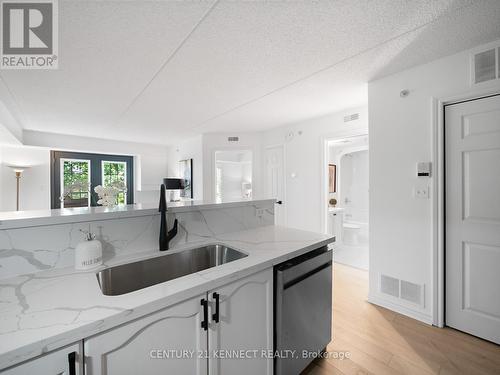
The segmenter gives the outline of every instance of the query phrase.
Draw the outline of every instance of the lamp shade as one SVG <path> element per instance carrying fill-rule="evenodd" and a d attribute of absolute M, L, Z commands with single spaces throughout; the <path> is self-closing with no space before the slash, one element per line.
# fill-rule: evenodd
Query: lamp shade
<path fill-rule="evenodd" d="M 184 184 L 184 180 L 180 178 L 164 178 L 163 180 L 163 184 L 164 184 L 166 189 L 169 190 L 182 190 L 185 188 Z"/>
<path fill-rule="evenodd" d="M 25 170 L 30 168 L 29 166 L 11 165 L 7 166 L 13 170 L 13 171 L 17 173 L 21 173 Z"/>

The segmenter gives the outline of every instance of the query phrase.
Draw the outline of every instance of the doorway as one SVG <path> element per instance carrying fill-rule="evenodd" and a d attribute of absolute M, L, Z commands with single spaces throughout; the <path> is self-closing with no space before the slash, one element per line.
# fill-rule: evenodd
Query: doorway
<path fill-rule="evenodd" d="M 335 262 L 365 270 L 368 270 L 369 262 L 368 233 L 369 233 L 368 216 L 368 169 L 369 165 L 368 148 L 368 136 L 364 135 L 327 140 L 328 159 L 328 176 L 324 179 L 328 184 L 326 228 L 326 232 L 336 236 L 335 251 Z"/>
<path fill-rule="evenodd" d="M 488 97 L 451 104 L 444 106 L 445 122 L 445 297 L 445 319 L 446 325 L 496 343 L 500 343 L 500 245 L 500 94 Z"/>
<path fill-rule="evenodd" d="M 286 226 L 286 200 L 285 177 L 285 145 L 269 146 L 265 150 L 266 183 L 265 190 L 267 198 L 275 199 L 280 203 L 275 205 L 275 225 Z"/>
<path fill-rule="evenodd" d="M 242 199 L 251 199 L 253 194 L 253 188 L 252 184 L 253 176 L 253 153 L 249 150 L 225 150 L 223 151 L 215 151 L 215 183 L 214 190 L 216 203 L 225 202 L 238 201 Z"/>

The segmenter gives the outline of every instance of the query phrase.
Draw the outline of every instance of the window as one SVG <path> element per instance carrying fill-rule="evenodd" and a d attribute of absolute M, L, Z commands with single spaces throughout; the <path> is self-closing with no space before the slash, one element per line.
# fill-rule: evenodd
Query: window
<path fill-rule="evenodd" d="M 114 186 L 119 188 L 119 192 L 117 196 L 117 204 L 126 204 L 126 197 L 127 175 L 127 162 L 102 161 L 102 186 L 106 187 L 110 186 Z"/>
<path fill-rule="evenodd" d="M 95 186 L 114 186 L 118 188 L 119 192 L 117 196 L 116 204 L 133 204 L 133 157 L 127 156 L 82 153 L 74 152 L 51 151 L 51 208 L 88 207 L 97 205 L 98 196 L 94 191 Z"/>

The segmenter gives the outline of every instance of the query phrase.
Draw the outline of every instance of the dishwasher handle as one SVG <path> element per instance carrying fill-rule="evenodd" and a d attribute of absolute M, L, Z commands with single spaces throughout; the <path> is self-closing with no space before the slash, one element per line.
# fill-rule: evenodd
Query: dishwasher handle
<path fill-rule="evenodd" d="M 333 253 L 332 249 L 318 254 L 316 253 L 312 254 L 311 257 L 306 256 L 297 258 L 297 261 L 293 260 L 285 263 L 277 267 L 277 276 L 283 286 L 289 285 L 292 282 L 299 279 L 303 279 L 308 276 L 319 271 L 324 268 L 332 265 Z"/>
<path fill-rule="evenodd" d="M 331 260 L 330 262 L 324 264 L 317 268 L 312 270 L 307 273 L 303 274 L 292 280 L 290 280 L 283 284 L 283 290 L 285 290 L 303 281 L 320 272 L 327 268 L 331 269 L 332 265 L 332 264 Z"/>

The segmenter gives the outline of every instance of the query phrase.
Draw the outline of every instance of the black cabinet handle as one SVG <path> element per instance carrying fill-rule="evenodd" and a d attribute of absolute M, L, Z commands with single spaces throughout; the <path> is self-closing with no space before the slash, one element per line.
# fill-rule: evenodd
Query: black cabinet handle
<path fill-rule="evenodd" d="M 201 322 L 201 326 L 206 332 L 208 329 L 208 301 L 204 299 L 201 300 L 201 304 L 203 307 L 203 321 Z"/>
<path fill-rule="evenodd" d="M 284 203 L 280 200 L 278 201 L 277 201 L 274 203 L 281 205 Z"/>
<path fill-rule="evenodd" d="M 76 375 L 76 353 L 75 351 L 68 354 L 68 355 L 69 375 Z"/>
<path fill-rule="evenodd" d="M 214 292 L 213 295 L 214 300 L 215 300 L 216 311 L 212 316 L 212 318 L 215 323 L 219 323 L 220 312 L 219 308 L 220 302 L 220 296 L 218 293 Z"/>

